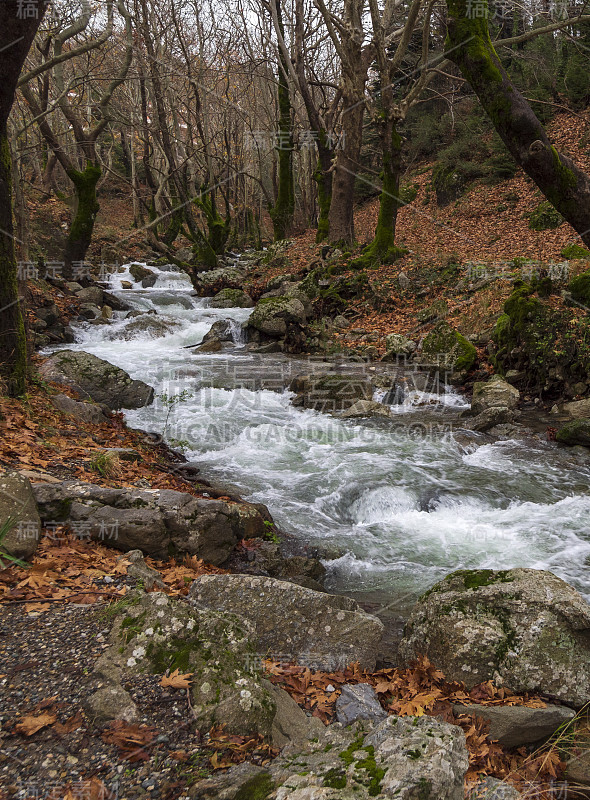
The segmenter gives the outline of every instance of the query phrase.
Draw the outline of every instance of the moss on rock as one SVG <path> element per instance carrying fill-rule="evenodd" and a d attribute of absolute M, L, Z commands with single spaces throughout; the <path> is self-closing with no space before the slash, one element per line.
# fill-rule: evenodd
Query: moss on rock
<path fill-rule="evenodd" d="M 467 372 L 474 364 L 477 357 L 476 347 L 447 323 L 441 320 L 426 337 L 424 341 L 422 353 L 426 362 L 458 372 Z"/>

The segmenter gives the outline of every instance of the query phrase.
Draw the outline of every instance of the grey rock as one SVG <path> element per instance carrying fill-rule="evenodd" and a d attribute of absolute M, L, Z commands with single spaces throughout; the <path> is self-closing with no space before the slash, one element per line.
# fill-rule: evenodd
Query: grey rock
<path fill-rule="evenodd" d="M 70 292 L 75 294 L 83 289 L 82 285 L 80 283 L 72 281 L 67 281 L 66 283 L 65 281 L 65 286 Z"/>
<path fill-rule="evenodd" d="M 519 568 L 506 571 L 479 570 L 454 572 L 437 584 L 418 601 L 406 625 L 399 649 L 400 659 L 406 663 L 425 653 L 450 681 L 464 681 L 468 688 L 490 679 L 515 691 L 539 691 L 553 696 L 565 704 L 580 707 L 590 701 L 590 607 L 573 588 L 550 572 Z"/>
<path fill-rule="evenodd" d="M 398 274 L 398 283 L 403 291 L 411 286 L 411 282 L 407 275 L 403 271 Z"/>
<path fill-rule="evenodd" d="M 466 428 L 474 431 L 485 432 L 498 425 L 512 422 L 515 418 L 515 412 L 511 409 L 506 407 L 495 406 L 486 409 L 473 418 L 464 423 Z"/>
<path fill-rule="evenodd" d="M 143 554 L 141 550 L 130 550 L 124 557 L 129 563 L 127 569 L 127 574 L 133 578 L 142 582 L 146 590 L 151 591 L 155 585 L 160 588 L 164 588 L 164 584 L 161 574 L 156 570 L 148 566 L 145 562 Z"/>
<path fill-rule="evenodd" d="M 416 350 L 417 346 L 415 342 L 401 334 L 393 333 L 386 336 L 386 354 L 401 355 L 410 355 Z"/>
<path fill-rule="evenodd" d="M 96 356 L 81 351 L 61 350 L 51 356 L 40 368 L 41 375 L 47 380 L 66 385 L 78 392 L 83 398 L 93 400 L 98 403 L 103 403 L 113 410 L 124 408 L 139 408 L 151 403 L 153 399 L 153 388 L 141 381 L 132 379 L 125 371 Z"/>
<path fill-rule="evenodd" d="M 64 413 L 86 422 L 93 424 L 101 424 L 107 422 L 108 420 L 101 407 L 94 404 L 74 400 L 65 394 L 58 394 L 50 397 L 51 402 L 56 408 Z"/>
<path fill-rule="evenodd" d="M 111 338 L 130 340 L 138 338 L 159 338 L 170 334 L 178 325 L 170 320 L 164 320 L 154 315 L 143 314 L 131 320 L 122 330 L 112 331 Z"/>
<path fill-rule="evenodd" d="M 463 706 L 456 703 L 453 708 L 456 714 L 474 715 L 490 721 L 489 738 L 497 741 L 504 747 L 518 747 L 522 745 L 534 743 L 553 734 L 559 726 L 570 721 L 575 715 L 574 711 L 564 706 L 548 705 L 544 708 L 530 708 L 523 706 L 486 706 L 475 704 Z"/>
<path fill-rule="evenodd" d="M 379 703 L 376 692 L 370 684 L 360 683 L 355 685 L 344 685 L 336 703 L 336 720 L 344 726 L 348 726 L 359 720 L 380 721 L 388 716 L 386 712 Z"/>
<path fill-rule="evenodd" d="M 106 305 L 103 305 L 101 309 L 101 315 L 103 319 L 107 320 L 111 320 L 113 317 L 113 310 L 110 306 Z"/>
<path fill-rule="evenodd" d="M 103 303 L 103 289 L 97 286 L 89 286 L 91 287 L 83 288 L 75 294 L 79 298 L 81 302 L 92 304 L 96 306 L 101 306 Z"/>
<path fill-rule="evenodd" d="M 483 382 L 475 382 L 473 389 L 473 393 L 471 409 L 474 414 L 478 414 L 492 408 L 498 407 L 510 409 L 516 408 L 519 402 L 520 394 L 518 390 L 499 376 L 492 376 L 489 381 Z"/>
<path fill-rule="evenodd" d="M 168 558 L 170 549 L 198 556 L 209 563 L 219 565 L 226 560 L 240 539 L 262 536 L 265 530 L 264 517 L 256 506 L 243 502 L 228 502 L 211 498 L 205 498 L 170 490 L 148 490 L 124 488 L 108 488 L 76 481 L 65 481 L 59 483 L 34 485 L 34 492 L 41 517 L 48 521 L 67 521 L 74 531 L 78 523 L 92 539 L 105 541 L 111 546 L 124 551 L 139 549 L 144 553 L 159 558 Z"/>
<path fill-rule="evenodd" d="M 332 322 L 333 327 L 340 329 L 344 329 L 349 327 L 349 321 L 342 315 L 337 315 Z"/>
<path fill-rule="evenodd" d="M 28 478 L 15 471 L 8 471 L 0 474 L 0 526 L 4 525 L 10 518 L 14 524 L 0 544 L 1 549 L 18 559 L 29 559 L 34 555 L 39 542 L 41 527 L 41 522 L 31 484 Z"/>
<path fill-rule="evenodd" d="M 52 305 L 42 307 L 35 310 L 35 316 L 39 319 L 44 321 L 47 326 L 51 326 L 58 322 L 60 315 L 59 310 L 55 304 L 50 304 Z"/>
<path fill-rule="evenodd" d="M 215 308 L 231 308 L 235 307 L 244 308 L 252 308 L 255 304 L 251 297 L 244 291 L 240 289 L 225 288 L 216 294 L 209 303 L 210 307 Z"/>
<path fill-rule="evenodd" d="M 141 284 L 142 288 L 149 288 L 153 287 L 156 283 L 158 279 L 158 274 L 153 274 L 145 277 L 141 280 Z"/>
<path fill-rule="evenodd" d="M 130 723 L 138 720 L 139 712 L 129 693 L 118 683 L 108 683 L 86 698 L 83 704 L 87 713 L 96 724 L 103 725 L 111 720 L 120 719 Z"/>
<path fill-rule="evenodd" d="M 268 680 L 263 680 L 262 685 L 268 692 L 271 699 L 274 703 L 276 709 L 272 724 L 271 733 L 273 746 L 281 749 L 288 745 L 296 746 L 306 743 L 309 739 L 320 736 L 323 731 L 323 723 L 315 717 L 308 717 L 288 693 L 279 687 L 272 684 Z"/>
<path fill-rule="evenodd" d="M 367 614 L 353 601 L 348 598 L 314 591 L 301 586 L 272 578 L 244 575 L 206 575 L 197 579 L 191 586 L 189 597 L 199 606 L 225 611 L 240 609 L 239 613 L 248 620 L 255 630 L 255 642 L 259 652 L 281 655 L 283 660 L 301 663 L 327 670 L 335 670 L 357 661 L 365 668 L 372 669 L 375 665 L 377 649 L 383 632 L 383 624 L 376 618 Z"/>
<path fill-rule="evenodd" d="M 153 271 L 140 264 L 134 263 L 129 266 L 129 272 L 133 278 L 135 282 L 141 282 L 144 278 L 154 275 Z"/>
<path fill-rule="evenodd" d="M 515 787 L 510 784 L 495 778 L 489 777 L 485 777 L 476 784 L 470 791 L 468 796 L 468 800 L 518 800 L 523 796 Z"/>
<path fill-rule="evenodd" d="M 271 297 L 259 301 L 249 319 L 249 326 L 269 336 L 280 338 L 286 334 L 288 323 L 304 324 L 306 320 L 305 308 L 302 302 L 295 297 Z"/>
<path fill-rule="evenodd" d="M 92 320 L 96 319 L 101 316 L 101 312 L 100 308 L 96 305 L 91 303 L 82 303 L 79 307 L 78 312 L 80 317 L 87 320 Z"/>

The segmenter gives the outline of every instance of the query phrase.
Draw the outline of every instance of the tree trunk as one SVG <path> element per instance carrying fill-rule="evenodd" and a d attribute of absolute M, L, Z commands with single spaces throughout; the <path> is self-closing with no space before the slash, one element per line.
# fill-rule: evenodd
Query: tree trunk
<path fill-rule="evenodd" d="M 68 170 L 68 176 L 75 186 L 76 204 L 75 214 L 71 224 L 64 252 L 64 277 L 68 280 L 73 280 L 77 268 L 81 268 L 90 245 L 96 216 L 100 208 L 96 196 L 96 186 L 101 174 L 101 168 L 88 161 L 84 171 Z"/>
<path fill-rule="evenodd" d="M 278 101 L 279 113 L 277 154 L 278 152 L 278 183 L 276 201 L 273 207 L 269 210 L 273 225 L 275 242 L 287 238 L 292 228 L 294 209 L 293 147 L 290 92 L 288 78 L 288 69 L 282 49 L 279 48 L 278 91 Z M 284 39 L 284 33 L 280 3 L 275 0 L 277 14 L 280 33 Z"/>
<path fill-rule="evenodd" d="M 329 213 L 329 238 L 331 242 L 337 244 L 342 243 L 351 244 L 354 240 L 354 197 L 355 181 L 361 152 L 364 105 L 361 92 L 359 100 L 359 94 L 351 95 L 343 94 L 344 108 L 342 119 L 343 126 L 342 147 L 337 153 L 332 186 L 332 195 Z"/>
<path fill-rule="evenodd" d="M 14 93 L 21 69 L 45 11 L 45 4 L 40 4 L 35 17 L 23 17 L 22 8 L 16 0 L 4 0 L 0 5 L 0 27 L 5 45 L 0 50 L 0 73 L 2 77 L 0 84 L 0 378 L 5 385 L 3 389 L 11 396 L 22 395 L 26 389 L 27 365 L 27 349 L 25 329 L 18 284 L 13 234 L 11 161 L 7 132 L 7 122 L 14 99 Z"/>
<path fill-rule="evenodd" d="M 312 175 L 317 185 L 319 214 L 318 215 L 318 227 L 316 237 L 316 242 L 319 243 L 328 238 L 329 232 L 329 215 L 332 197 L 332 151 L 320 140 L 325 138 L 325 131 L 319 132 L 318 151 L 318 160 L 316 169 Z"/>
<path fill-rule="evenodd" d="M 365 249 L 361 257 L 355 260 L 351 265 L 355 268 L 366 268 L 385 263 L 391 263 L 408 251 L 395 246 L 395 233 L 398 210 L 401 204 L 399 200 L 399 192 L 401 168 L 401 150 L 402 142 L 394 121 L 388 120 L 381 124 L 380 136 L 382 144 L 383 161 L 382 180 L 382 188 L 380 196 L 379 213 L 373 242 Z"/>
<path fill-rule="evenodd" d="M 583 242 L 590 247 L 590 176 L 577 167 L 571 159 L 560 153 L 551 144 L 542 126 L 524 97 L 514 86 L 501 64 L 490 39 L 487 18 L 469 18 L 466 0 L 447 0 L 449 14 L 446 49 L 449 57 L 457 65 L 477 95 L 498 133 L 515 160 L 532 179 L 547 198 L 579 234 Z"/>

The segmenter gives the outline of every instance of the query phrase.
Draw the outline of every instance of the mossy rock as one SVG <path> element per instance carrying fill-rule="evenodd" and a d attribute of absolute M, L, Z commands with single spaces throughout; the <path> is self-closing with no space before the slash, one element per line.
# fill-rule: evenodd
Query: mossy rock
<path fill-rule="evenodd" d="M 548 200 L 540 203 L 534 211 L 530 213 L 529 220 L 529 228 L 536 231 L 541 231 L 558 228 L 564 221 L 563 217 Z"/>
<path fill-rule="evenodd" d="M 568 286 L 568 290 L 571 296 L 572 300 L 586 308 L 586 310 L 590 311 L 590 271 L 586 271 L 572 279 Z"/>
<path fill-rule="evenodd" d="M 448 314 L 449 309 L 448 304 L 442 297 L 441 299 L 437 300 L 428 307 L 418 312 L 416 316 L 417 321 L 422 324 L 426 323 L 437 318 L 444 317 Z"/>
<path fill-rule="evenodd" d="M 422 355 L 425 363 L 438 366 L 456 372 L 466 372 L 470 370 L 476 361 L 477 353 L 475 346 L 467 340 L 464 336 L 454 329 L 446 321 L 440 321 L 426 337 L 423 343 Z"/>
<path fill-rule="evenodd" d="M 132 276 L 135 282 L 139 282 L 148 277 L 154 275 L 153 270 L 147 269 L 143 264 L 133 263 L 128 268 L 129 272 Z"/>
<path fill-rule="evenodd" d="M 209 303 L 210 307 L 215 308 L 250 308 L 254 306 L 254 302 L 250 296 L 244 291 L 240 289 L 225 288 L 216 294 Z"/>
<path fill-rule="evenodd" d="M 576 419 L 566 424 L 557 431 L 556 440 L 560 443 L 571 446 L 580 445 L 590 447 L 590 420 L 586 419 Z"/>
<path fill-rule="evenodd" d="M 121 609 L 111 632 L 111 646 L 99 671 L 108 666 L 124 671 L 139 674 L 161 674 L 178 669 L 183 674 L 192 672 L 191 699 L 198 729 L 205 732 L 213 725 L 222 724 L 232 733 L 270 735 L 276 707 L 269 691 L 262 685 L 256 656 L 250 643 L 251 629 L 244 620 L 232 614 L 193 608 L 159 592 L 138 595 L 138 600 Z"/>
<path fill-rule="evenodd" d="M 296 297 L 271 297 L 259 300 L 249 319 L 249 325 L 267 335 L 279 338 L 286 334 L 288 323 L 304 324 L 306 319 L 304 305 Z"/>
<path fill-rule="evenodd" d="M 560 254 L 564 259 L 572 260 L 579 259 L 590 259 L 590 251 L 579 245 L 574 243 L 568 245 L 563 248 Z"/>

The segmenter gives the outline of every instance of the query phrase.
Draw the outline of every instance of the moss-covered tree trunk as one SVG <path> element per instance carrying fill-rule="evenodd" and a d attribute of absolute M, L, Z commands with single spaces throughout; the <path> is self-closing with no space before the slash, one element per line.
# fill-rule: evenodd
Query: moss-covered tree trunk
<path fill-rule="evenodd" d="M 396 128 L 395 121 L 389 119 L 381 123 L 380 134 L 383 155 L 382 186 L 380 197 L 379 213 L 373 242 L 365 249 L 361 257 L 353 262 L 356 268 L 373 266 L 383 263 L 391 263 L 406 252 L 403 248 L 395 247 L 395 233 L 398 210 L 400 206 L 399 193 L 401 169 L 401 154 L 402 140 Z"/>
<path fill-rule="evenodd" d="M 273 224 L 274 240 L 278 241 L 287 238 L 291 230 L 295 206 L 294 199 L 293 159 L 292 113 L 288 77 L 288 68 L 282 48 L 279 48 L 278 93 L 278 111 L 279 109 L 277 150 L 278 164 L 278 184 L 276 201 L 270 210 L 270 214 Z M 274 0 L 280 33 L 284 40 L 284 28 L 282 18 L 280 2 Z"/>
<path fill-rule="evenodd" d="M 67 174 L 74 184 L 75 192 L 75 211 L 66 243 L 64 253 L 64 277 L 68 280 L 73 280 L 76 264 L 83 264 L 91 242 L 96 216 L 100 208 L 96 196 L 96 187 L 101 174 L 101 168 L 88 161 L 84 171 L 70 169 Z"/>
<path fill-rule="evenodd" d="M 0 386 L 0 391 L 5 392 L 12 396 L 23 394 L 26 388 L 27 350 L 23 315 L 19 296 L 13 234 L 11 157 L 5 123 L 0 129 L 0 367 L 2 380 L 6 385 Z"/>
<path fill-rule="evenodd" d="M 547 198 L 579 234 L 585 244 L 590 247 L 590 176 L 577 167 L 571 159 L 560 153 L 551 144 L 545 131 L 526 100 L 513 84 L 501 64 L 490 39 L 487 19 L 481 17 L 475 18 L 469 12 L 468 0 L 447 0 L 448 13 L 447 44 L 448 58 L 455 62 L 477 95 L 501 138 L 515 160 L 534 181 Z"/>
<path fill-rule="evenodd" d="M 332 196 L 332 173 L 331 169 L 333 153 L 326 143 L 327 136 L 325 131 L 319 131 L 318 136 L 318 160 L 316 169 L 313 176 L 317 185 L 318 195 L 318 227 L 316 237 L 316 242 L 321 242 L 328 238 L 329 232 L 329 214 Z"/>
<path fill-rule="evenodd" d="M 12 165 L 7 133 L 8 118 L 13 104 L 16 85 L 25 59 L 45 11 L 45 4 L 40 4 L 33 18 L 23 13 L 22 6 L 17 0 L 4 0 L 0 5 L 0 28 L 5 46 L 0 49 L 0 150 L 0 389 L 13 396 L 23 394 L 26 388 L 27 364 L 27 348 L 23 312 L 19 290 L 17 268 L 14 246 L 12 208 Z"/>

